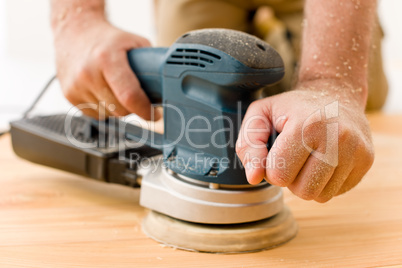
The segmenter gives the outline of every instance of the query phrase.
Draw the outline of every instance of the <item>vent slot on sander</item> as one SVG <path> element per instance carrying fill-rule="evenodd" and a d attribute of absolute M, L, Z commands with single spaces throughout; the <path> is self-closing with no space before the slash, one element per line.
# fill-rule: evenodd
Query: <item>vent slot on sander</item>
<path fill-rule="evenodd" d="M 210 52 L 202 50 L 196 49 L 188 49 L 178 48 L 170 57 L 168 61 L 167 60 L 167 64 L 174 65 L 190 65 L 199 67 L 204 68 L 206 67 L 206 64 L 213 64 L 215 59 L 216 60 L 220 60 L 221 58 L 220 56 Z"/>

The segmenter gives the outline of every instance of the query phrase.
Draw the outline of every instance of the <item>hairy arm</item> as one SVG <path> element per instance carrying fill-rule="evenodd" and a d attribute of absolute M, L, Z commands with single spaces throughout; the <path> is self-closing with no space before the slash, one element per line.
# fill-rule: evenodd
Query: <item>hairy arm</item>
<path fill-rule="evenodd" d="M 88 23 L 91 21 L 107 20 L 105 18 L 105 1 L 103 0 L 51 0 L 51 24 L 54 31 L 60 28 L 64 27 L 68 24 L 70 26 L 74 25 L 75 27 L 83 26 L 82 23 Z"/>
<path fill-rule="evenodd" d="M 346 84 L 356 90 L 344 92 L 340 99 L 352 100 L 364 110 L 367 98 L 367 75 L 368 57 L 370 48 L 371 32 L 374 24 L 376 13 L 376 0 L 342 0 L 332 1 L 306 0 L 305 7 L 305 16 L 301 62 L 299 76 L 299 82 L 303 83 L 320 79 L 332 79 L 338 81 L 339 83 Z"/>

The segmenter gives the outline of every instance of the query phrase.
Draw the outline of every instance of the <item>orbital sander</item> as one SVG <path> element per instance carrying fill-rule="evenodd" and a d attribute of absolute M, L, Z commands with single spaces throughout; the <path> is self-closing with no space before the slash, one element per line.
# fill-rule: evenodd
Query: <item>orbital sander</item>
<path fill-rule="evenodd" d="M 235 152 L 235 144 L 242 120 L 249 105 L 259 98 L 262 88 L 277 83 L 284 76 L 284 67 L 281 57 L 272 47 L 256 37 L 237 31 L 221 29 L 204 29 L 183 34 L 170 48 L 141 48 L 128 51 L 128 60 L 150 101 L 163 107 L 164 130 L 161 134 L 131 123 L 124 118 L 111 117 L 103 121 L 99 121 L 73 113 L 31 117 L 11 122 L 12 145 L 17 155 L 31 161 L 103 181 L 141 188 L 139 204 L 151 210 L 143 221 L 143 231 L 150 237 L 162 243 L 178 248 L 203 252 L 231 253 L 236 252 L 250 252 L 275 247 L 288 241 L 296 235 L 297 227 L 290 211 L 284 204 L 281 188 L 264 182 L 257 185 L 249 185 L 242 165 Z M 272 146 L 276 136 L 272 133 L 267 146 Z"/>

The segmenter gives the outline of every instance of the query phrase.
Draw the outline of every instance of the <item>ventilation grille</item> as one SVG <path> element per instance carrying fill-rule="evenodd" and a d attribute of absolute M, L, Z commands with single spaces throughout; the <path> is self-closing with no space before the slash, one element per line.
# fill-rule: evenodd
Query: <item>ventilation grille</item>
<path fill-rule="evenodd" d="M 167 62 L 167 64 L 176 65 L 189 65 L 204 68 L 206 67 L 206 63 L 212 65 L 214 62 L 214 60 L 220 60 L 221 58 L 220 56 L 207 51 L 195 49 L 181 49 L 179 48 L 170 56 Z"/>
<path fill-rule="evenodd" d="M 47 133 L 50 133 L 62 136 L 64 137 L 66 135 L 65 128 L 66 115 L 62 114 L 61 115 L 41 116 L 30 118 L 24 119 L 24 124 L 29 125 Z M 82 142 L 92 142 L 95 140 L 91 137 L 90 133 L 84 133 L 90 131 L 91 122 L 87 119 L 80 117 L 72 117 L 71 123 L 70 128 L 71 126 L 71 132 L 75 139 Z"/>
<path fill-rule="evenodd" d="M 28 119 L 24 119 L 27 121 L 23 123 L 32 125 L 42 129 L 45 131 L 62 135 L 64 132 L 65 115 L 55 115 L 53 116 L 41 116 L 35 117 Z M 73 123 L 74 127 L 77 124 L 74 124 L 75 122 Z"/>

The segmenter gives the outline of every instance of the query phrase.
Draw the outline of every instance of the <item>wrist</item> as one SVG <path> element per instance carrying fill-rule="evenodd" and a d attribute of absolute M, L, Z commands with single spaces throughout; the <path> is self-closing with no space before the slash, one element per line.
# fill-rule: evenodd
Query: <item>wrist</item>
<path fill-rule="evenodd" d="M 345 79 L 334 77 L 336 78 L 329 77 L 327 78 L 321 77 L 316 79 L 298 80 L 296 85 L 295 90 L 299 90 L 308 91 L 312 93 L 314 99 L 327 99 L 331 101 L 338 101 L 345 106 L 354 107 L 360 110 L 364 111 L 366 105 L 368 92 L 367 87 L 367 82 L 362 84 L 351 83 L 351 82 Z"/>
<path fill-rule="evenodd" d="M 368 62 L 363 56 L 358 59 L 351 57 L 347 60 L 339 59 L 332 59 L 328 54 L 321 59 L 315 54 L 310 57 L 314 59 L 314 62 L 303 59 L 298 75 L 298 81 L 302 82 L 316 80 L 329 80 L 338 81 L 339 84 L 347 84 L 350 86 L 357 88 L 362 88 L 363 92 L 367 92 L 367 87 L 368 75 L 367 70 Z"/>
<path fill-rule="evenodd" d="M 348 57 L 346 60 L 342 56 L 338 57 L 333 57 L 336 54 L 330 53 L 325 54 L 322 56 L 317 56 L 317 54 L 310 55 L 303 55 L 304 60 L 302 62 L 298 76 L 298 83 L 301 85 L 312 85 L 312 90 L 324 91 L 342 101 L 348 102 L 352 102 L 364 109 L 366 105 L 368 94 L 368 81 L 367 66 L 368 64 L 367 57 L 363 56 L 356 57 L 356 55 Z"/>

